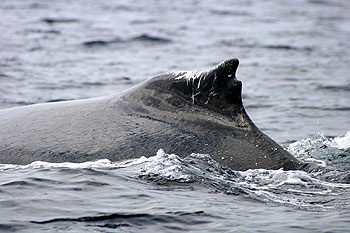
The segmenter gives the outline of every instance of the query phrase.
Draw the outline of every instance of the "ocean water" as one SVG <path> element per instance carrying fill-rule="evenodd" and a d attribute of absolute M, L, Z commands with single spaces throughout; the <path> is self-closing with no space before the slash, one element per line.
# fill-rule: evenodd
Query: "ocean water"
<path fill-rule="evenodd" d="M 183 70 L 207 70 L 223 60 L 235 57 L 241 61 L 236 77 L 243 82 L 243 101 L 248 113 L 258 127 L 300 159 L 317 163 L 318 167 L 308 173 L 301 171 L 289 171 L 251 170 L 240 172 L 225 168 L 211 159 L 210 155 L 192 154 L 183 159 L 161 148 L 157 154 L 129 161 L 115 162 L 102 159 L 79 164 L 34 162 L 28 165 L 0 165 L 0 231 L 37 232 L 184 232 L 348 232 L 350 228 L 350 54 L 350 2 L 345 0 L 249 1 L 155 1 L 102 1 L 80 0 L 76 1 L 2 0 L 0 4 L 0 109 L 38 103 L 95 97 L 122 91 L 160 73 Z"/>

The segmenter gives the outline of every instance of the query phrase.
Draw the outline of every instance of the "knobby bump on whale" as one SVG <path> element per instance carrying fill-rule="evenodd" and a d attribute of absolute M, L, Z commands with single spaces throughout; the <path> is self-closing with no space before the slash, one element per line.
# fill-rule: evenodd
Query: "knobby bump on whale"
<path fill-rule="evenodd" d="M 118 161 L 145 156 L 153 156 L 161 148 L 168 152 L 184 157 L 192 153 L 208 154 L 219 163 L 235 170 L 243 170 L 260 168 L 267 169 L 280 169 L 289 170 L 304 169 L 307 165 L 294 157 L 257 128 L 245 111 L 242 101 L 242 82 L 236 79 L 235 74 L 239 63 L 238 59 L 230 59 L 221 63 L 209 71 L 201 72 L 171 72 L 154 77 L 124 92 L 104 97 L 52 103 L 37 104 L 0 110 L 0 163 L 27 164 L 36 161 L 61 162 L 82 162 L 106 158 L 112 161 Z"/>

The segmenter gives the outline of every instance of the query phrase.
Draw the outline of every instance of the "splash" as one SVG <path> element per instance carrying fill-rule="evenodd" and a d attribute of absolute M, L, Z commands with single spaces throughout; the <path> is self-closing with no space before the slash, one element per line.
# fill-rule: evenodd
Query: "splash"
<path fill-rule="evenodd" d="M 142 165 L 139 177 L 162 185 L 176 182 L 183 183 L 196 183 L 207 188 L 212 192 L 218 192 L 230 195 L 237 195 L 244 196 L 259 201 L 276 205 L 283 205 L 292 206 L 297 208 L 316 209 L 335 208 L 340 205 L 344 205 L 344 203 L 339 204 L 334 197 L 342 194 L 346 190 L 350 190 L 350 184 L 336 183 L 329 182 L 319 179 L 312 174 L 302 171 L 292 171 L 253 169 L 241 172 L 227 168 L 214 160 L 208 155 L 194 153 L 184 158 L 181 158 L 174 154 L 167 154 L 163 150 L 159 150 L 156 156 L 148 158 Z"/>
<path fill-rule="evenodd" d="M 287 148 L 288 151 L 293 154 L 300 159 L 309 162 L 316 162 L 319 166 L 326 167 L 333 164 L 337 165 L 341 164 L 341 167 L 337 168 L 344 168 L 349 167 L 350 157 L 350 146 L 349 148 L 350 140 L 350 131 L 344 136 L 340 136 L 333 138 L 328 138 L 321 134 L 316 138 L 311 138 L 303 139 L 294 143 L 290 144 Z"/>
<path fill-rule="evenodd" d="M 156 155 L 147 159 L 145 165 L 141 169 L 141 176 L 150 178 L 151 179 L 156 179 L 160 180 L 161 179 L 170 181 L 187 182 L 192 182 L 193 178 L 191 174 L 186 172 L 187 165 L 185 163 L 181 158 L 174 154 L 166 154 L 163 149 L 159 149 Z"/>
<path fill-rule="evenodd" d="M 334 147 L 336 147 L 340 149 L 349 149 L 350 147 L 350 131 L 348 131 L 345 136 L 342 136 L 336 137 L 332 140 L 331 145 Z"/>

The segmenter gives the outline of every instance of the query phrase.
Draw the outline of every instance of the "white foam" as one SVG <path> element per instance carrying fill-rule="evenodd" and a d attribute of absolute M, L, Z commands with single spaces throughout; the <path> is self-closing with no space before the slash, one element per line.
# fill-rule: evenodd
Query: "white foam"
<path fill-rule="evenodd" d="M 111 162 L 110 160 L 106 159 L 102 159 L 95 161 L 89 161 L 81 163 L 66 162 L 60 163 L 53 163 L 40 161 L 36 161 L 31 163 L 27 165 L 3 164 L 0 164 L 0 171 L 9 170 L 9 169 L 14 170 L 36 169 L 49 168 L 69 168 L 73 169 L 96 168 L 122 168 L 131 166 L 136 165 L 142 163 L 148 159 L 145 157 L 141 157 L 137 159 L 126 160 L 121 162 Z"/>
<path fill-rule="evenodd" d="M 156 155 L 156 156 L 149 157 L 146 161 L 145 166 L 141 168 L 142 175 L 151 176 L 163 177 L 169 180 L 178 180 L 189 181 L 190 179 L 190 175 L 184 173 L 186 173 L 185 169 L 183 169 L 183 165 L 184 163 L 181 158 L 174 154 L 166 154 L 163 149 L 159 149 Z"/>
<path fill-rule="evenodd" d="M 341 136 L 337 137 L 334 138 L 331 144 L 331 146 L 336 147 L 340 149 L 346 149 L 350 148 L 350 131 L 348 131 L 345 136 Z"/>

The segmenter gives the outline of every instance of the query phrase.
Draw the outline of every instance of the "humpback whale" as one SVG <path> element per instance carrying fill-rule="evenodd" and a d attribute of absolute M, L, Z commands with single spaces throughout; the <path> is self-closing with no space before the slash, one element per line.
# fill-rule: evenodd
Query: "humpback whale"
<path fill-rule="evenodd" d="M 112 95 L 90 99 L 37 104 L 0 110 L 0 163 L 27 164 L 36 161 L 59 162 L 82 162 L 106 158 L 112 161 L 118 161 L 145 156 L 153 156 L 161 147 L 164 151 L 184 157 L 192 153 L 208 154 L 216 161 L 230 168 L 237 170 L 258 169 L 256 168 L 293 170 L 306 168 L 306 164 L 297 159 L 257 128 L 246 112 L 242 100 L 242 82 L 236 79 L 236 71 L 239 63 L 238 59 L 230 59 L 222 62 L 212 69 L 202 72 L 171 72 L 156 76 L 126 91 Z"/>

